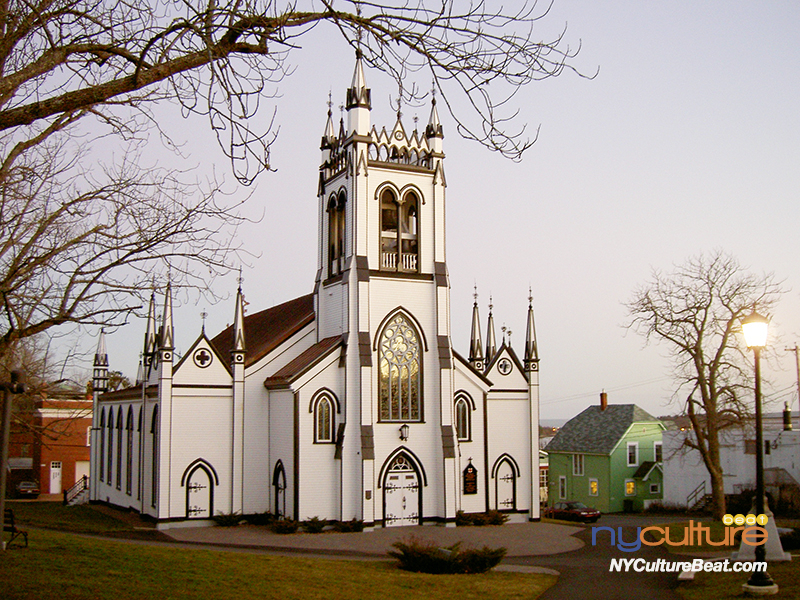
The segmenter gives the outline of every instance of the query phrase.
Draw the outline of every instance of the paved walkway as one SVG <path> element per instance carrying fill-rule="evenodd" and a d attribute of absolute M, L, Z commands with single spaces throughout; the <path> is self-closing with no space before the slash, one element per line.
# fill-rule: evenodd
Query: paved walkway
<path fill-rule="evenodd" d="M 610 573 L 609 566 L 611 558 L 642 558 L 651 561 L 662 558 L 672 562 L 686 559 L 668 553 L 661 547 L 642 546 L 637 552 L 623 552 L 607 543 L 591 546 L 591 526 L 570 526 L 547 523 L 525 523 L 491 527 L 406 527 L 379 529 L 365 533 L 275 534 L 264 527 L 245 526 L 229 527 L 176 528 L 157 532 L 151 530 L 145 538 L 166 540 L 185 547 L 213 547 L 229 550 L 312 556 L 338 559 L 385 560 L 387 552 L 395 541 L 412 537 L 426 541 L 433 541 L 444 547 L 460 542 L 465 546 L 506 547 L 508 554 L 498 569 L 532 572 L 555 572 L 560 574 L 557 584 L 542 596 L 542 600 L 642 600 L 677 600 L 677 573 Z M 657 517 L 618 515 L 604 515 L 599 524 L 617 529 L 622 526 L 623 540 L 635 540 L 636 528 L 658 523 L 674 521 L 675 517 Z"/>

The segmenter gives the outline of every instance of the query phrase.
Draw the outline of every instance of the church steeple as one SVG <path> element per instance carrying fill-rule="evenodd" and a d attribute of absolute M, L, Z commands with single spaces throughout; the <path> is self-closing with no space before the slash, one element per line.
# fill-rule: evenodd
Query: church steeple
<path fill-rule="evenodd" d="M 428 124 L 426 125 L 425 135 L 428 140 L 429 145 L 432 151 L 441 155 L 443 148 L 443 129 L 439 117 L 436 105 L 436 99 L 434 94 L 431 104 L 431 111 Z"/>
<path fill-rule="evenodd" d="M 483 355 L 480 332 L 480 325 L 477 288 L 475 287 L 472 322 L 470 342 L 470 349 L 468 361 L 478 370 L 483 370 Z"/>
<path fill-rule="evenodd" d="M 106 347 L 106 343 L 104 329 L 101 330 L 94 359 L 93 370 L 93 391 L 98 394 L 106 392 L 108 388 L 108 359 Z"/>
<path fill-rule="evenodd" d="M 486 364 L 490 363 L 496 354 L 497 353 L 494 322 L 492 310 L 493 308 L 492 299 L 490 295 L 488 322 L 487 331 L 486 354 L 485 361 L 486 359 Z"/>
<path fill-rule="evenodd" d="M 171 283 L 168 283 L 165 293 L 164 311 L 163 316 L 161 332 L 160 349 L 165 350 L 174 350 L 174 339 L 173 316 L 171 289 Z"/>
<path fill-rule="evenodd" d="M 350 88 L 347 91 L 345 108 L 346 107 L 348 114 L 348 121 L 347 134 L 350 135 L 354 134 L 368 136 L 370 131 L 371 90 L 367 88 L 365 80 L 361 51 L 359 49 L 356 54 L 356 63 L 353 77 Z"/>
<path fill-rule="evenodd" d="M 529 301 L 526 336 L 524 359 L 524 366 L 526 371 L 536 370 L 535 366 L 539 359 L 534 320 L 534 314 L 532 306 L 532 294 L 529 288 Z"/>
<path fill-rule="evenodd" d="M 233 328 L 234 340 L 231 352 L 232 360 L 234 364 L 244 362 L 245 346 L 244 313 L 244 302 L 240 276 L 239 284 L 237 292 Z"/>
<path fill-rule="evenodd" d="M 152 364 L 152 360 L 156 350 L 156 306 L 155 291 L 153 290 L 151 295 L 148 312 L 144 342 L 143 353 L 143 362 L 145 369 L 145 379 L 147 376 L 148 367 Z"/>

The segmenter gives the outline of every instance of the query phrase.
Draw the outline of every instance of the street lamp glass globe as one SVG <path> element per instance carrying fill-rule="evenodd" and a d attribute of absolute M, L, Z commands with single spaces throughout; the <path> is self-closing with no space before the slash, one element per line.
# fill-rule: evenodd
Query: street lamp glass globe
<path fill-rule="evenodd" d="M 763 347 L 766 346 L 769 320 L 754 311 L 742 321 L 742 328 L 746 343 L 749 348 Z"/>

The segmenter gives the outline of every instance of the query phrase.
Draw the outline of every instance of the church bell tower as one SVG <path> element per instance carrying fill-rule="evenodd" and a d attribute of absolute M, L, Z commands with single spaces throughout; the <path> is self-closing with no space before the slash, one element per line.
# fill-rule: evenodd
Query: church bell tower
<path fill-rule="evenodd" d="M 394 451 L 410 459 L 445 461 L 445 479 L 434 482 L 446 498 L 452 498 L 454 443 L 452 422 L 453 360 L 450 338 L 449 284 L 445 248 L 445 179 L 443 165 L 443 131 L 434 99 L 425 131 L 406 130 L 399 111 L 391 131 L 371 124 L 372 101 L 359 52 L 350 86 L 346 93 L 346 117 L 335 125 L 330 108 L 322 139 L 318 199 L 319 246 L 315 296 L 317 341 L 340 335 L 345 349 L 342 360 L 346 372 L 344 412 L 345 430 L 341 456 L 342 488 L 364 486 L 360 501 L 351 506 L 343 505 L 342 518 L 356 517 L 370 523 L 384 517 L 379 495 L 382 473 Z M 454 513 L 454 507 L 439 508 L 437 513 Z M 422 448 L 436 448 L 426 459 Z M 398 434 L 402 425 L 407 435 Z"/>

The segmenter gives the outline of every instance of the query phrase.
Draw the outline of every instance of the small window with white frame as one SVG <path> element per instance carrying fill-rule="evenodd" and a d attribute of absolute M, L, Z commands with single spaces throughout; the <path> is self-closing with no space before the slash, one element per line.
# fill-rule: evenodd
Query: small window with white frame
<path fill-rule="evenodd" d="M 566 499 L 567 493 L 567 487 L 566 476 L 559 476 L 559 499 Z"/>
<path fill-rule="evenodd" d="M 639 463 L 638 458 L 638 442 L 627 442 L 627 466 L 638 466 Z"/>
<path fill-rule="evenodd" d="M 573 476 L 584 476 L 584 454 L 572 454 L 572 472 Z"/>
<path fill-rule="evenodd" d="M 599 492 L 599 483 L 597 479 L 591 478 L 589 481 L 589 496 L 598 496 Z"/>
<path fill-rule="evenodd" d="M 660 493 L 660 487 L 659 483 L 651 483 L 649 487 L 650 494 L 656 494 Z"/>
<path fill-rule="evenodd" d="M 664 462 L 663 461 L 662 441 L 655 441 L 654 444 L 654 461 L 658 463 Z"/>

